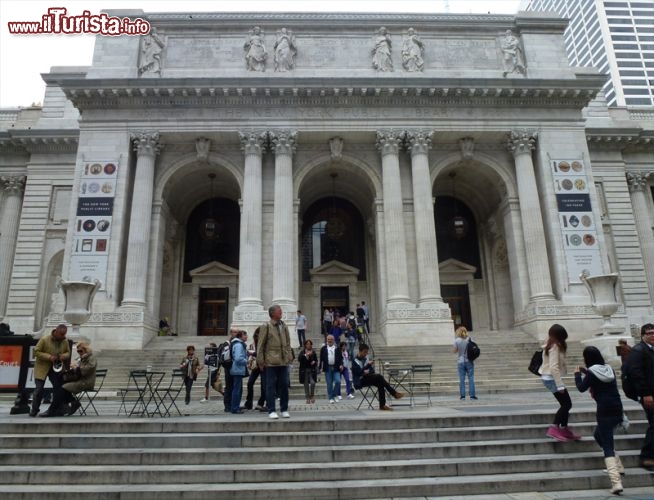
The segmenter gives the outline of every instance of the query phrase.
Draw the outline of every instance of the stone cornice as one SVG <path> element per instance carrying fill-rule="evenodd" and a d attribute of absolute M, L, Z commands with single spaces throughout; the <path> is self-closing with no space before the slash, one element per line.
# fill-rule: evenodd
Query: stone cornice
<path fill-rule="evenodd" d="M 623 150 L 627 149 L 632 150 L 654 150 L 654 131 L 650 130 L 622 128 L 624 129 L 615 128 L 610 130 L 586 129 L 586 139 L 589 147 L 594 149 Z"/>
<path fill-rule="evenodd" d="M 374 99 L 391 104 L 466 104 L 474 106 L 519 104 L 523 105 L 584 107 L 594 98 L 604 82 L 604 76 L 590 75 L 573 79 L 545 80 L 541 79 L 513 80 L 494 78 L 468 78 L 462 86 L 462 79 L 432 78 L 419 75 L 410 77 L 402 76 L 335 78 L 294 78 L 254 75 L 246 79 L 230 78 L 88 79 L 62 77 L 56 73 L 43 77 L 50 83 L 58 85 L 78 109 L 110 109 L 148 107 L 193 106 L 248 105 L 272 104 L 283 99 L 285 105 L 291 100 L 298 105 L 368 104 Z"/>
<path fill-rule="evenodd" d="M 13 130 L 8 132 L 5 136 L 0 138 L 0 151 L 15 152 L 26 152 L 34 154 L 45 153 L 76 153 L 79 140 L 79 130 L 32 130 Z"/>

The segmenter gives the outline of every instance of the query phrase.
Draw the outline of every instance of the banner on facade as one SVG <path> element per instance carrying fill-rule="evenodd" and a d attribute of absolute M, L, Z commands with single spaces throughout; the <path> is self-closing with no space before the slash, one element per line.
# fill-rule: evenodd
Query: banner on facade
<path fill-rule="evenodd" d="M 0 389 L 18 389 L 19 383 L 22 359 L 24 346 L 20 345 L 0 345 Z"/>
<path fill-rule="evenodd" d="M 103 290 L 105 284 L 108 264 L 109 244 L 113 221 L 113 208 L 118 170 L 118 162 L 110 161 L 95 161 L 84 163 L 79 185 L 78 202 L 74 224 L 73 241 L 69 279 L 73 281 L 97 279 L 101 281 Z"/>
<path fill-rule="evenodd" d="M 596 225 L 589 193 L 588 178 L 583 160 L 552 160 L 551 165 L 564 251 L 566 261 L 569 283 L 580 283 L 579 275 L 586 269 L 591 275 L 603 274 Z"/>

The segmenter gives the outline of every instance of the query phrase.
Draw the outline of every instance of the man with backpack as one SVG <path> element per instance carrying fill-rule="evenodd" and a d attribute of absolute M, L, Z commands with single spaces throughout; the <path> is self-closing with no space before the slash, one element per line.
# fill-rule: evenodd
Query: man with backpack
<path fill-rule="evenodd" d="M 645 436 L 644 442 L 640 454 L 640 466 L 648 470 L 654 470 L 654 324 L 648 323 L 641 327 L 641 342 L 632 348 L 628 358 L 626 371 L 646 415 L 649 424 Z"/>
<path fill-rule="evenodd" d="M 224 412 L 231 412 L 233 385 L 233 379 L 230 370 L 232 366 L 232 343 L 239 330 L 233 327 L 229 331 L 229 335 L 228 340 L 219 346 L 219 361 L 223 370 L 225 382 L 224 383 L 224 392 L 223 396 L 224 406 Z"/>

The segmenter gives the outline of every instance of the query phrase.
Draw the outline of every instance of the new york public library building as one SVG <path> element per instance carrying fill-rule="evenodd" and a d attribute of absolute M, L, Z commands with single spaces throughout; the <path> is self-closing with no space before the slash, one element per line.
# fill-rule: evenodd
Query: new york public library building
<path fill-rule="evenodd" d="M 590 68 L 569 67 L 564 48 L 565 20 L 543 13 L 508 15 L 145 13 L 141 11 L 110 11 L 111 16 L 146 18 L 154 28 L 145 36 L 97 36 L 91 67 L 55 67 L 42 76 L 47 83 L 44 106 L 0 111 L 0 318 L 19 334 L 44 329 L 62 321 L 63 299 L 56 280 L 99 279 L 102 283 L 83 333 L 98 348 L 140 349 L 157 334 L 159 319 L 165 317 L 180 336 L 223 335 L 231 323 L 251 331 L 268 318 L 267 306 L 280 303 L 291 326 L 297 308 L 307 314 L 311 336 L 316 336 L 325 307 L 351 310 L 363 299 L 369 305 L 374 342 L 389 345 L 451 344 L 455 322 L 477 332 L 521 330 L 542 338 L 552 321 L 564 323 L 574 339 L 589 338 L 602 323 L 579 276 L 585 269 L 592 275 L 620 273 L 620 308 L 613 320 L 625 328 L 652 320 L 654 289 L 654 114 L 652 109 L 607 108 L 600 90 L 607 77 Z"/>

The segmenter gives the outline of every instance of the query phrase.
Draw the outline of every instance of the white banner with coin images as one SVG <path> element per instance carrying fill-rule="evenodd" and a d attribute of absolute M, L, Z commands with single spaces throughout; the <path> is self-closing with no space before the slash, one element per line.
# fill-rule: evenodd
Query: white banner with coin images
<path fill-rule="evenodd" d="M 112 225 L 113 206 L 118 172 L 118 161 L 93 161 L 84 163 L 79 185 L 78 202 L 74 224 L 73 241 L 69 279 L 74 281 L 92 279 L 98 279 L 103 283 L 102 290 L 106 281 L 109 247 Z"/>
<path fill-rule="evenodd" d="M 556 196 L 559 220 L 568 274 L 568 282 L 573 283 L 580 283 L 579 276 L 583 270 L 587 270 L 591 275 L 603 274 L 599 245 L 597 237 L 597 228 L 591 204 L 585 164 L 582 160 L 552 160 L 550 165 L 552 170 L 554 187 Z"/>

